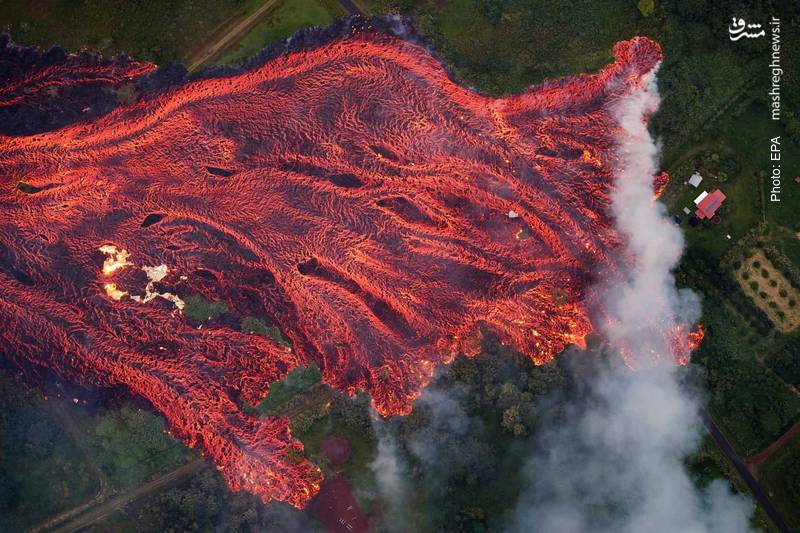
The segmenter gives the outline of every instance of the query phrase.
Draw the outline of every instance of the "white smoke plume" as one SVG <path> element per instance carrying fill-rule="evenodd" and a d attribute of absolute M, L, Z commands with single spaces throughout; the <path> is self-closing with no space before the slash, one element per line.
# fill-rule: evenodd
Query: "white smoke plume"
<path fill-rule="evenodd" d="M 373 425 L 378 440 L 376 457 L 370 465 L 375 477 L 376 487 L 381 497 L 383 516 L 381 531 L 392 533 L 405 533 L 428 530 L 429 524 L 411 523 L 408 516 L 418 504 L 421 493 L 428 497 L 435 493 L 439 498 L 449 492 L 453 476 L 468 471 L 474 471 L 473 462 L 476 458 L 485 456 L 478 437 L 484 427 L 480 420 L 469 416 L 463 406 L 464 397 L 463 390 L 457 386 L 443 387 L 435 384 L 423 390 L 415 405 L 416 413 L 425 412 L 406 436 L 402 450 L 395 434 L 391 432 L 390 421 L 383 420 L 374 412 Z M 416 467 L 422 476 L 412 483 L 412 472 Z M 413 484 L 423 484 L 424 488 Z"/>
<path fill-rule="evenodd" d="M 612 200 L 616 226 L 626 243 L 628 271 L 596 288 L 603 308 L 602 320 L 596 320 L 613 353 L 606 361 L 594 361 L 596 371 L 586 384 L 586 397 L 564 406 L 564 414 L 541 429 L 537 450 L 526 468 L 529 484 L 508 524 L 508 531 L 555 532 L 651 532 L 734 533 L 750 531 L 749 520 L 753 503 L 730 492 L 726 482 L 718 480 L 701 490 L 693 484 L 683 460 L 697 449 L 703 431 L 698 414 L 699 395 L 681 384 L 681 368 L 674 364 L 674 349 L 664 331 L 673 331 L 678 324 L 689 325 L 699 317 L 699 299 L 690 291 L 677 289 L 672 272 L 678 263 L 684 244 L 680 231 L 669 220 L 665 206 L 653 200 L 652 181 L 658 167 L 658 149 L 648 131 L 645 118 L 657 109 L 659 99 L 653 71 L 638 90 L 618 103 L 616 113 L 620 126 L 619 165 Z M 621 363 L 625 353 L 627 365 Z"/>
<path fill-rule="evenodd" d="M 409 491 L 406 472 L 407 466 L 400 453 L 395 437 L 390 432 L 385 422 L 377 413 L 373 411 L 373 428 L 378 439 L 376 456 L 370 466 L 374 474 L 378 492 L 386 507 L 385 511 L 388 516 L 387 523 L 392 524 L 397 523 L 400 519 L 399 515 L 407 503 Z"/>

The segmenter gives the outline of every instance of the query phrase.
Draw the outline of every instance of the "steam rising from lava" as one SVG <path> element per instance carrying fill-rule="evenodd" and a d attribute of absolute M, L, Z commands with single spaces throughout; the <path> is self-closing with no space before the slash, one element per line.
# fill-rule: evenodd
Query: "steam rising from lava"
<path fill-rule="evenodd" d="M 733 496 L 725 483 L 719 480 L 698 491 L 687 472 L 683 460 L 698 448 L 702 427 L 698 414 L 698 393 L 682 383 L 681 370 L 673 361 L 686 361 L 695 338 L 672 338 L 664 332 L 686 331 L 700 315 L 698 296 L 687 290 L 677 290 L 672 273 L 684 247 L 681 233 L 671 222 L 663 205 L 652 201 L 652 180 L 657 170 L 658 150 L 647 130 L 646 119 L 658 106 L 655 70 L 639 80 L 639 87 L 617 103 L 615 115 L 621 125 L 616 187 L 612 195 L 615 225 L 624 240 L 625 267 L 596 287 L 600 304 L 598 322 L 612 356 L 606 361 L 590 361 L 582 397 L 565 406 L 565 414 L 545 425 L 537 452 L 529 463 L 530 488 L 523 496 L 509 528 L 513 531 L 706 532 L 748 532 L 752 504 L 742 496 Z"/>
<path fill-rule="evenodd" d="M 228 77 L 205 77 L 154 91 L 152 66 L 64 57 L 17 72 L 0 95 L 0 113 L 17 121 L 37 114 L 51 93 L 61 105 L 81 104 L 98 83 L 106 96 L 132 85 L 144 92 L 139 100 L 51 132 L 0 137 L 0 331 L 6 356 L 84 384 L 127 387 L 163 413 L 173 433 L 210 456 L 231 486 L 302 507 L 317 490 L 322 475 L 317 467 L 297 456 L 303 445 L 292 440 L 287 418 L 256 418 L 243 412 L 243 403 L 256 404 L 294 366 L 317 362 L 327 384 L 347 392 L 367 390 L 380 414 L 406 414 L 438 364 L 449 363 L 458 351 L 475 354 L 480 328 L 487 328 L 537 362 L 547 361 L 570 344 L 580 344 L 590 330 L 588 286 L 593 275 L 617 272 L 614 250 L 620 241 L 608 218 L 616 139 L 613 105 L 638 88 L 662 56 L 658 44 L 640 37 L 615 45 L 616 62 L 599 73 L 548 82 L 511 98 L 491 99 L 457 85 L 424 46 L 392 32 L 387 22 L 352 19 L 314 41 L 312 33 L 292 40 L 294 48 Z M 189 325 L 175 304 L 194 294 L 225 302 L 231 312 L 202 330 Z M 245 316 L 259 317 L 284 331 L 293 347 L 239 330 Z M 102 250 L 126 251 L 111 261 L 151 268 L 105 268 Z M 16 61 L 13 47 L 3 46 L 8 65 Z"/>

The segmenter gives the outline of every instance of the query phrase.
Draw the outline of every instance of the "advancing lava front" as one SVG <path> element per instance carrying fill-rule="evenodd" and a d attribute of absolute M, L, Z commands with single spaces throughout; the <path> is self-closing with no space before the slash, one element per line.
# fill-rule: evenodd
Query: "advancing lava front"
<path fill-rule="evenodd" d="M 291 368 L 316 362 L 330 386 L 349 393 L 366 389 L 380 414 L 406 414 L 438 365 L 450 362 L 458 352 L 476 354 L 482 331 L 490 331 L 537 362 L 547 361 L 569 344 L 581 344 L 589 330 L 586 289 L 593 274 L 616 268 L 608 257 L 619 241 L 607 212 L 616 156 L 613 103 L 633 90 L 662 57 L 659 45 L 641 37 L 615 45 L 616 62 L 600 72 L 546 83 L 510 98 L 490 98 L 457 84 L 425 47 L 374 22 L 353 24 L 321 43 L 288 49 L 247 70 L 181 82 L 148 91 L 108 112 L 71 119 L 61 128 L 0 136 L 0 337 L 4 356 L 32 368 L 43 366 L 67 380 L 99 386 L 125 386 L 164 415 L 172 432 L 191 446 L 200 446 L 233 487 L 302 507 L 318 490 L 322 472 L 307 460 L 299 461 L 286 418 L 258 418 L 243 412 L 242 402 L 258 403 Z M 81 95 L 82 84 L 122 85 L 153 74 L 154 67 L 125 60 L 87 65 L 73 55 L 46 67 L 37 67 L 0 88 L 0 110 L 33 109 Z M 183 317 L 183 299 L 194 294 L 221 301 L 240 316 L 255 316 L 280 327 L 293 348 L 222 322 L 199 328 Z"/>

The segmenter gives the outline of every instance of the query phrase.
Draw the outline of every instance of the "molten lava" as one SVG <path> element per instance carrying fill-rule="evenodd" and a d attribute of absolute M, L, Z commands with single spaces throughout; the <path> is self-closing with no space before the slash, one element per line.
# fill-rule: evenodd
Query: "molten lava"
<path fill-rule="evenodd" d="M 451 361 L 458 352 L 476 353 L 480 331 L 490 331 L 540 364 L 589 333 L 586 289 L 593 274 L 616 269 L 609 252 L 620 243 L 607 214 L 614 165 L 616 124 L 609 109 L 662 59 L 658 44 L 641 37 L 614 46 L 615 62 L 599 73 L 545 83 L 510 98 L 489 98 L 457 84 L 423 45 L 360 21 L 335 38 L 276 55 L 259 66 L 224 77 L 208 77 L 149 91 L 105 114 L 42 133 L 0 137 L 0 332 L 6 357 L 47 368 L 70 380 L 102 386 L 125 386 L 164 415 L 173 434 L 204 450 L 233 487 L 302 507 L 318 490 L 322 474 L 310 461 L 298 461 L 287 418 L 257 418 L 243 412 L 243 402 L 258 403 L 291 368 L 316 362 L 329 385 L 345 392 L 369 391 L 380 414 L 406 414 L 438 365 Z M 42 83 L 62 98 L 103 77 L 115 88 L 151 74 L 154 67 L 132 63 L 94 64 L 72 73 L 68 57 L 57 67 L 35 68 L 0 91 L 4 116 L 42 108 Z M 246 333 L 228 319 L 201 327 L 188 323 L 176 302 L 194 293 L 227 304 L 229 317 L 257 317 L 281 327 L 293 349 L 266 337 Z"/>

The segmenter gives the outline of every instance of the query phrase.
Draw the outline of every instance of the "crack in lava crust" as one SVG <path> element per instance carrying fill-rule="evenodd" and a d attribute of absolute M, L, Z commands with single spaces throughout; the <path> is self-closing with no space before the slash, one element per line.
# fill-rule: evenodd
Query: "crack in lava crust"
<path fill-rule="evenodd" d="M 234 490 L 243 489 L 301 507 L 316 493 L 322 475 L 316 465 L 295 459 L 302 445 L 291 439 L 287 418 L 255 418 L 242 412 L 241 402 L 257 403 L 292 367 L 317 362 L 328 384 L 343 391 L 367 390 L 380 414 L 406 414 L 438 364 L 449 363 L 458 352 L 476 354 L 480 330 L 491 331 L 538 362 L 547 361 L 569 344 L 580 344 L 590 329 L 585 291 L 592 273 L 616 269 L 608 252 L 619 243 L 607 213 L 617 127 L 608 109 L 662 59 L 658 44 L 640 37 L 615 45 L 616 62 L 598 74 L 572 77 L 532 88 L 521 95 L 499 99 L 479 95 L 453 82 L 436 58 L 421 45 L 386 31 L 366 28 L 318 46 L 282 54 L 255 68 L 230 77 L 201 79 L 165 89 L 97 118 L 38 135 L 0 138 L 0 332 L 7 357 L 47 367 L 67 379 L 102 386 L 124 385 L 165 415 L 172 432 L 210 456 Z M 293 351 L 265 337 L 245 334 L 224 321 L 204 330 L 190 326 L 171 302 L 157 298 L 147 303 L 109 296 L 103 288 L 111 280 L 117 294 L 140 294 L 147 281 L 139 266 L 164 265 L 170 270 L 155 289 L 224 300 L 234 313 L 268 318 L 287 334 Z M 128 251 L 131 265 L 103 276 L 104 244 Z"/>

